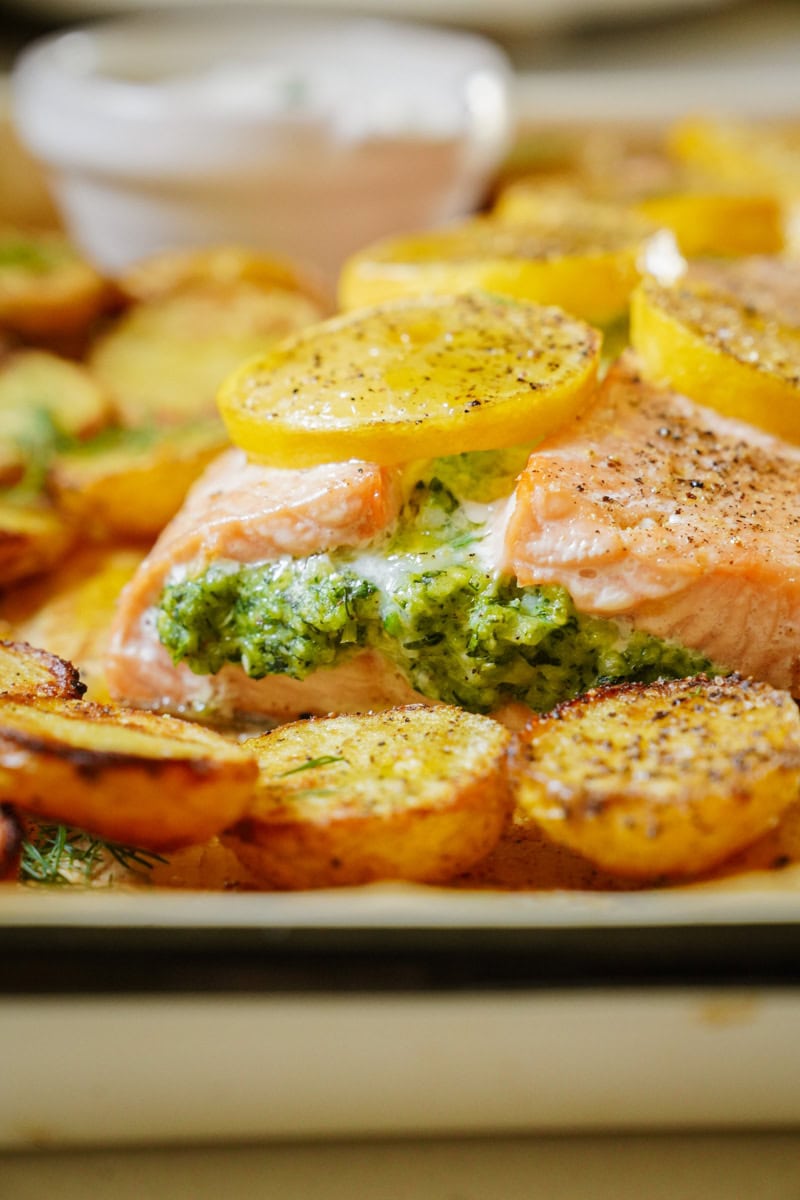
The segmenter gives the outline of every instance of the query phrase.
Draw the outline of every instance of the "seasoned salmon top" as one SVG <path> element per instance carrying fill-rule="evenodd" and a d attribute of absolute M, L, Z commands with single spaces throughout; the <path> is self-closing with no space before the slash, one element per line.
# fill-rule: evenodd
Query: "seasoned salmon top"
<path fill-rule="evenodd" d="M 218 458 L 192 490 L 180 512 L 166 528 L 150 556 L 150 561 L 191 564 L 194 570 L 221 558 L 241 563 L 273 558 L 283 554 L 300 556 L 342 546 L 354 546 L 372 539 L 395 519 L 401 499 L 397 471 L 357 460 L 296 470 L 272 468 L 249 460 L 243 451 L 232 449 Z"/>
<path fill-rule="evenodd" d="M 522 475 L 506 535 L 506 565 L 522 584 L 557 582 L 568 588 L 580 610 L 601 614 L 634 612 L 641 604 L 674 594 L 709 572 L 800 590 L 800 449 L 641 380 L 635 358 L 628 353 L 609 373 L 593 404 L 571 425 L 536 449 Z"/>

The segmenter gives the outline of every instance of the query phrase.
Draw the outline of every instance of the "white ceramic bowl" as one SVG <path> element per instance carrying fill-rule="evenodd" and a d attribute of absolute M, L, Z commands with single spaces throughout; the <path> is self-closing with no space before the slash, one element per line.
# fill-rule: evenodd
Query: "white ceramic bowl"
<path fill-rule="evenodd" d="M 234 241 L 285 253 L 332 275 L 348 253 L 383 234 L 447 221 L 475 205 L 510 136 L 508 66 L 496 46 L 478 36 L 389 21 L 224 7 L 220 9 L 153 14 L 101 23 L 40 40 L 22 55 L 12 76 L 14 114 L 20 137 L 47 168 L 67 225 L 82 248 L 103 267 L 115 270 L 144 255 L 168 248 Z"/>

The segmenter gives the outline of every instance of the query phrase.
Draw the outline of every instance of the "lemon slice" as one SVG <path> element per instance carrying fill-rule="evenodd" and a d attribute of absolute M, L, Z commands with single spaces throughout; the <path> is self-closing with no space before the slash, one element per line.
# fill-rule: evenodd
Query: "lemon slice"
<path fill-rule="evenodd" d="M 602 325 L 612 322 L 625 312 L 630 292 L 640 278 L 639 260 L 654 228 L 642 218 L 613 206 L 579 202 L 528 207 L 522 201 L 523 193 L 510 190 L 499 210 L 500 219 L 479 218 L 447 229 L 388 240 L 366 248 L 346 262 L 339 283 L 340 306 L 346 309 L 403 296 L 482 289 L 519 299 L 557 305 L 590 322 Z"/>
<path fill-rule="evenodd" d="M 690 274 L 671 288 L 648 280 L 633 294 L 631 310 L 631 340 L 649 377 L 662 380 L 694 400 L 800 444 L 800 304 L 800 265 L 763 260 L 754 264 L 743 263 L 741 269 L 706 268 L 700 273 Z"/>
<path fill-rule="evenodd" d="M 539 438 L 566 421 L 582 407 L 593 391 L 602 339 L 595 330 L 557 309 L 509 302 L 479 293 L 403 300 L 337 317 L 293 336 L 259 358 L 244 364 L 223 386 L 218 402 L 232 441 L 267 462 L 282 467 L 303 467 L 325 462 L 359 459 L 389 465 L 423 457 L 510 446 Z"/>
<path fill-rule="evenodd" d="M 747 188 L 764 187 L 780 195 L 796 198 L 800 195 L 800 126 L 763 125 L 699 118 L 687 118 L 674 126 L 669 135 L 669 148 L 674 157 L 715 177 Z"/>
<path fill-rule="evenodd" d="M 643 199 L 636 204 L 636 210 L 655 224 L 671 229 L 681 251 L 687 257 L 710 255 L 729 256 L 776 253 L 783 249 L 785 242 L 785 221 L 784 206 L 776 195 L 699 186 Z"/>

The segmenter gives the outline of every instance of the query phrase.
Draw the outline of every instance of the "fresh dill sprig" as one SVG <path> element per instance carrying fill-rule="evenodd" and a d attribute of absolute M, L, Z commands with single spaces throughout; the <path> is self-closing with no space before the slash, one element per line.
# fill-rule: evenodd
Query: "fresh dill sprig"
<path fill-rule="evenodd" d="M 345 762 L 346 760 L 343 756 L 327 755 L 308 760 L 304 763 L 281 773 L 277 778 L 283 778 L 308 770 L 332 764 L 338 762 Z"/>
<path fill-rule="evenodd" d="M 158 863 L 167 861 L 156 853 L 108 841 L 63 825 L 43 823 L 32 827 L 23 843 L 20 870 L 21 882 L 60 886 L 74 884 L 90 885 L 111 859 L 125 869 L 140 876 L 145 875 Z"/>

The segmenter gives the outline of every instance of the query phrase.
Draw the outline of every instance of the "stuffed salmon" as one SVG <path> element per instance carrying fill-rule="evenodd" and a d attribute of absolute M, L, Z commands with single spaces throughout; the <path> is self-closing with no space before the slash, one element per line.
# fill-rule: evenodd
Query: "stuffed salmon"
<path fill-rule="evenodd" d="M 358 408 L 358 371 L 342 349 L 349 336 L 372 363 L 365 375 L 370 396 L 391 393 L 377 411 L 403 423 L 402 434 L 413 445 L 414 427 L 432 419 L 412 407 L 429 395 L 439 423 L 449 420 L 442 390 L 464 397 L 438 455 L 390 466 L 357 458 L 292 467 L 250 461 L 242 449 L 228 451 L 208 470 L 123 594 L 112 636 L 107 678 L 114 695 L 140 706 L 282 720 L 303 714 L 378 708 L 424 698 L 489 713 L 515 701 L 541 712 L 600 683 L 685 676 L 703 670 L 739 670 L 783 687 L 800 688 L 800 495 L 795 488 L 800 449 L 642 379 L 634 356 L 623 357 L 598 388 L 585 386 L 586 364 L 594 349 L 585 326 L 565 327 L 560 316 L 536 316 L 561 339 L 543 355 L 520 335 L 535 306 L 467 298 L 410 302 L 340 318 L 262 363 L 243 367 L 235 406 L 237 430 L 253 425 L 261 448 L 271 444 L 259 421 L 274 423 L 284 462 L 289 421 L 302 427 L 304 389 L 313 394 L 317 422 L 307 443 L 319 455 L 327 437 L 320 389 L 344 410 Z M 526 388 L 528 441 L 518 446 L 503 425 L 506 398 L 515 412 Z M 357 413 L 359 447 L 391 445 L 385 422 L 376 430 Z M 574 410 L 555 427 L 546 395 L 550 376 Z M 461 427 L 484 420 L 490 407 L 492 449 L 473 450 L 476 432 Z M 572 376 L 564 368 L 568 337 L 579 347 Z M 376 347 L 376 321 L 386 322 L 388 351 Z M 332 444 L 347 444 L 339 411 Z M 332 337 L 330 364 L 321 352 Z M 536 433 L 537 403 L 545 426 Z M 486 342 L 482 363 L 475 338 Z M 465 327 L 473 339 L 464 352 Z"/>

